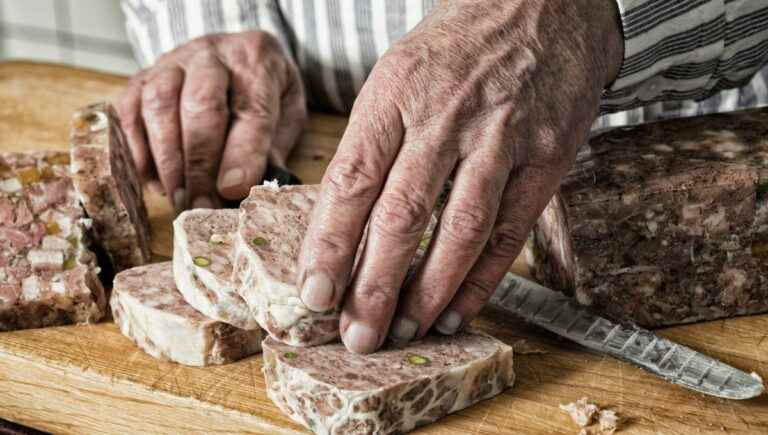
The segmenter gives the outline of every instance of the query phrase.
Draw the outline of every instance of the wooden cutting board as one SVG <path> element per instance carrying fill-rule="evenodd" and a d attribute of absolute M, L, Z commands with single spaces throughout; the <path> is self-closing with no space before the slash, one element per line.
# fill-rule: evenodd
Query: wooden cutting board
<path fill-rule="evenodd" d="M 293 433 L 303 431 L 276 408 L 265 395 L 260 355 L 222 367 L 192 368 L 153 359 L 136 348 L 111 322 L 97 324 L 0 333 L 0 418 L 56 433 Z M 588 353 L 577 346 L 487 309 L 476 325 L 511 344 L 522 338 L 545 354 L 515 355 L 516 385 L 506 393 L 417 431 L 424 434 L 464 434 L 551 433 L 576 434 L 579 430 L 557 406 L 585 396 L 605 407 L 614 408 L 624 419 L 624 434 L 768 433 L 768 396 L 742 402 L 710 398 L 669 384 L 630 365 L 608 357 Z M 102 99 L 115 100 L 125 82 L 125 78 L 60 66 L 20 62 L 0 63 L 0 151 L 67 148 L 67 126 L 70 113 L 79 106 Z M 664 329 L 661 334 L 768 379 L 768 316 L 763 315 Z M 303 140 L 290 161 L 291 168 L 307 183 L 318 182 L 346 124 L 344 118 L 315 114 Z M 159 260 L 171 254 L 171 208 L 162 196 L 147 196 L 152 225 L 153 251 Z M 515 270 L 525 273 L 521 265 Z"/>

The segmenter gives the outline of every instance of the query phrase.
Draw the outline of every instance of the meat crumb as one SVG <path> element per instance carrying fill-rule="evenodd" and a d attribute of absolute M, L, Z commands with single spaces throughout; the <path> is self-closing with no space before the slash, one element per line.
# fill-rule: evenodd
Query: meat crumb
<path fill-rule="evenodd" d="M 513 350 L 515 354 L 525 355 L 532 354 L 547 354 L 548 352 L 541 348 L 536 347 L 528 343 L 526 339 L 520 339 L 513 343 Z"/>
<path fill-rule="evenodd" d="M 574 422 L 582 428 L 577 435 L 612 435 L 618 430 L 620 418 L 615 411 L 607 409 L 603 410 L 593 403 L 589 403 L 587 397 L 583 397 L 575 402 L 563 405 L 560 405 L 560 409 L 568 413 Z M 596 416 L 597 418 L 597 427 L 590 427 L 593 423 Z"/>
<path fill-rule="evenodd" d="M 615 411 L 611 410 L 600 410 L 598 418 L 599 426 L 599 433 L 602 435 L 612 435 L 618 428 L 619 418 Z"/>
<path fill-rule="evenodd" d="M 600 409 L 594 404 L 588 403 L 588 397 L 583 397 L 574 403 L 570 403 L 565 405 L 559 405 L 560 409 L 568 413 L 577 425 L 583 428 L 590 425 L 594 416 Z"/>

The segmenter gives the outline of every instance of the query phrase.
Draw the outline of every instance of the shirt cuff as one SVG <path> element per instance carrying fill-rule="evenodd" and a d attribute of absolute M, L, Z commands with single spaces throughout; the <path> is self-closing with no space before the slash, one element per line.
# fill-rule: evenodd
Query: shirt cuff
<path fill-rule="evenodd" d="M 717 72 L 719 60 L 723 54 L 726 25 L 725 10 L 725 0 L 683 0 L 673 1 L 651 0 L 616 0 L 620 12 L 624 42 L 624 58 L 616 79 L 603 93 L 601 101 L 601 113 L 608 113 L 626 110 L 662 100 L 694 99 L 706 96 L 712 87 L 713 77 Z"/>

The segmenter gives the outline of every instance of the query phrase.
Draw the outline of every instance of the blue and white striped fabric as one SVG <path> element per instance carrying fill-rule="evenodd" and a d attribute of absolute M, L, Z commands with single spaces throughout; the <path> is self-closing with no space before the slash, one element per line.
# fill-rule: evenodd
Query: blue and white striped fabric
<path fill-rule="evenodd" d="M 595 122 L 594 129 L 636 124 L 653 120 L 735 110 L 768 105 L 768 0 L 618 0 L 625 40 L 625 57 L 617 80 L 604 92 L 601 104 L 603 115 Z M 301 68 L 314 107 L 348 113 L 366 77 L 377 60 L 391 44 L 415 26 L 438 0 L 123 0 L 128 33 L 139 61 L 145 67 L 151 65 L 158 56 L 193 38 L 206 34 L 260 29 L 276 36 Z"/>

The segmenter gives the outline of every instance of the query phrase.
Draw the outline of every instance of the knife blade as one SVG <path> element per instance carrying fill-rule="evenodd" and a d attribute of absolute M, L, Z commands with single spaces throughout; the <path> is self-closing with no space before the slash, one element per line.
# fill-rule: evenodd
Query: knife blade
<path fill-rule="evenodd" d="M 675 384 L 709 395 L 730 399 L 748 399 L 761 395 L 764 390 L 763 381 L 755 374 L 751 375 L 692 349 L 656 335 L 652 332 L 639 327 L 619 324 L 593 314 L 567 296 L 511 273 L 507 274 L 489 301 L 492 305 L 563 337 L 567 338 L 593 351 L 606 354 L 628 362 Z"/>

